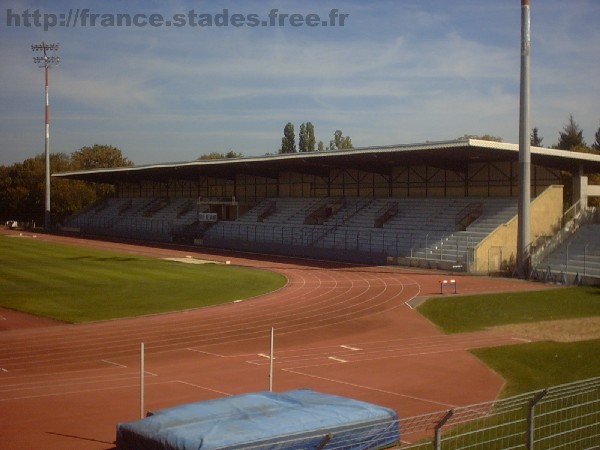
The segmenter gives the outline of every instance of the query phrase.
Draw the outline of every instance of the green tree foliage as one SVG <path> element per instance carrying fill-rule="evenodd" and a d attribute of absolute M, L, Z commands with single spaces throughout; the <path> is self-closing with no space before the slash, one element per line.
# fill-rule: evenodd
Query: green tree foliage
<path fill-rule="evenodd" d="M 489 141 L 498 142 L 503 142 L 502 138 L 498 136 L 494 136 L 489 134 L 479 135 L 464 134 L 462 137 L 458 138 L 458 140 L 465 140 L 472 139 Z"/>
<path fill-rule="evenodd" d="M 37 157 L 25 160 L 21 163 L 16 163 L 11 166 L 3 168 L 2 175 L 2 190 L 0 193 L 0 203 L 3 215 L 2 219 L 12 219 L 22 221 L 28 220 L 42 221 L 44 216 L 44 200 L 45 172 L 44 159 L 41 155 Z"/>
<path fill-rule="evenodd" d="M 51 178 L 51 212 L 54 217 L 59 218 L 65 218 L 93 203 L 98 199 L 113 193 L 114 189 L 112 186 L 104 184 L 94 184 L 77 180 L 71 180 L 56 178 Z M 61 154 L 51 155 L 51 173 L 75 170 L 73 162 L 65 153 L 59 153 Z"/>
<path fill-rule="evenodd" d="M 293 124 L 289 121 L 284 128 L 284 136 L 282 140 L 280 151 L 281 154 L 288 153 L 295 153 L 296 151 L 294 128 Z"/>
<path fill-rule="evenodd" d="M 534 127 L 530 135 L 530 145 L 532 146 L 541 147 L 542 145 L 543 137 L 539 136 L 539 132 L 537 127 Z"/>
<path fill-rule="evenodd" d="M 314 125 L 310 122 L 300 124 L 298 147 L 298 152 L 309 152 L 330 150 L 347 149 L 354 148 L 350 136 L 344 136 L 341 130 L 336 130 L 334 134 L 334 139 L 332 139 L 326 148 L 322 140 L 317 144 Z M 294 126 L 289 121 L 284 128 L 284 135 L 279 153 L 291 153 L 296 151 L 294 132 Z"/>
<path fill-rule="evenodd" d="M 311 122 L 307 122 L 306 124 L 307 144 L 307 151 L 311 152 L 315 151 L 315 146 L 316 140 L 314 126 Z"/>
<path fill-rule="evenodd" d="M 330 141 L 329 145 L 328 150 L 349 149 L 353 148 L 350 136 L 343 136 L 343 132 L 340 130 L 336 130 L 334 134 L 334 139 Z"/>
<path fill-rule="evenodd" d="M 95 144 L 89 148 L 89 146 L 83 147 L 71 154 L 71 161 L 70 170 L 88 170 L 106 168 L 125 167 L 129 167 L 134 165 L 132 161 L 122 155 L 122 151 L 118 148 L 110 145 L 103 145 Z M 96 193 L 96 198 L 104 198 L 114 194 L 114 186 L 105 184 L 97 184 L 93 187 Z"/>
<path fill-rule="evenodd" d="M 568 123 L 563 126 L 563 131 L 559 132 L 559 141 L 555 148 L 576 152 L 587 153 L 598 153 L 594 146 L 588 147 L 583 138 L 583 131 L 575 121 L 571 113 Z M 561 177 L 564 188 L 565 205 L 571 205 L 573 201 L 573 188 L 572 173 L 565 171 L 561 171 Z M 591 184 L 598 184 L 600 181 L 600 174 L 588 174 L 588 182 Z M 597 199 L 590 199 L 590 206 L 597 206 L 598 202 Z"/>
<path fill-rule="evenodd" d="M 316 140 L 314 132 L 314 125 L 310 122 L 300 124 L 298 151 L 301 152 L 311 152 L 315 151 L 315 146 Z"/>
<path fill-rule="evenodd" d="M 13 219 L 20 221 L 42 223 L 44 219 L 45 191 L 45 155 L 39 155 L 22 162 L 0 167 L 0 212 L 3 220 Z M 89 205 L 98 199 L 113 193 L 113 187 L 109 185 L 87 183 L 82 181 L 62 179 L 52 177 L 50 181 L 51 193 L 51 213 L 54 218 L 60 220 Z M 69 156 L 63 153 L 50 154 L 50 173 L 88 169 L 117 167 L 134 165 L 131 161 L 121 155 L 121 151 L 116 147 L 95 145 L 91 147 L 84 147 Z"/>
<path fill-rule="evenodd" d="M 599 127 L 595 134 L 595 141 L 592 145 L 592 148 L 597 151 L 600 152 L 600 127 Z"/>
<path fill-rule="evenodd" d="M 299 130 L 298 151 L 301 152 L 307 152 L 308 150 L 308 139 L 306 127 L 305 123 L 302 123 Z"/>
<path fill-rule="evenodd" d="M 109 168 L 133 166 L 133 163 L 127 158 L 123 156 L 119 148 L 108 145 L 103 145 L 95 144 L 90 147 L 83 147 L 71 154 L 71 170 L 86 170 L 102 168 Z"/>
<path fill-rule="evenodd" d="M 557 149 L 568 150 L 574 150 L 578 147 L 585 146 L 585 142 L 583 138 L 583 131 L 575 121 L 572 114 L 571 114 L 569 118 L 569 122 L 563 127 L 563 131 L 559 133 L 559 141 L 557 145 Z"/>
<path fill-rule="evenodd" d="M 238 153 L 232 150 L 230 150 L 226 153 L 216 152 L 212 152 L 208 154 L 205 154 L 199 157 L 198 160 L 203 160 L 224 159 L 239 158 L 243 157 L 243 153 Z"/>

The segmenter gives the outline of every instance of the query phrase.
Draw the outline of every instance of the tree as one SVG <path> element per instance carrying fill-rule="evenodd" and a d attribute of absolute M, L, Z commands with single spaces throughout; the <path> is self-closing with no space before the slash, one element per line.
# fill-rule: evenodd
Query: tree
<path fill-rule="evenodd" d="M 334 134 L 334 139 L 330 141 L 329 145 L 328 150 L 347 149 L 353 148 L 351 140 L 349 136 L 344 137 L 341 130 L 336 130 Z"/>
<path fill-rule="evenodd" d="M 298 151 L 301 152 L 315 152 L 315 145 L 316 141 L 314 131 L 314 125 L 310 122 L 300 124 Z"/>
<path fill-rule="evenodd" d="M 0 210 L 5 219 L 12 219 L 20 221 L 28 221 L 43 222 L 44 218 L 45 188 L 45 158 L 42 154 L 11 166 L 0 166 Z M 104 184 L 94 184 L 86 182 L 52 177 L 50 181 L 51 197 L 50 209 L 53 217 L 60 219 L 66 217 L 91 204 L 100 198 L 113 194 L 114 190 L 113 186 Z M 50 153 L 50 173 L 99 168 L 104 168 L 133 165 L 133 163 L 123 156 L 117 147 L 96 145 L 91 147 L 84 147 L 69 156 L 63 153 Z"/>
<path fill-rule="evenodd" d="M 83 147 L 71 154 L 72 170 L 85 170 L 101 168 L 109 168 L 133 166 L 133 162 L 123 156 L 121 150 L 116 147 L 108 145 L 101 145 L 95 144 L 90 147 Z"/>
<path fill-rule="evenodd" d="M 314 152 L 315 150 L 315 145 L 316 141 L 314 127 L 312 123 L 307 121 L 306 125 L 307 143 L 307 147 L 309 152 Z"/>
<path fill-rule="evenodd" d="M 315 150 L 316 143 L 315 130 L 314 125 L 310 122 L 300 124 L 298 148 L 298 152 L 309 152 L 329 150 L 346 149 L 354 148 L 350 136 L 343 136 L 342 130 L 336 130 L 334 134 L 334 139 L 330 141 L 329 146 L 325 147 L 323 141 L 319 141 Z M 294 126 L 289 121 L 284 128 L 284 135 L 279 152 L 280 154 L 296 152 L 294 132 Z"/>
<path fill-rule="evenodd" d="M 537 127 L 534 127 L 531 134 L 530 135 L 530 145 L 532 146 L 541 147 L 542 145 L 543 137 L 539 136 Z"/>
<path fill-rule="evenodd" d="M 472 139 L 489 141 L 498 142 L 503 142 L 502 138 L 498 136 L 494 136 L 489 134 L 479 135 L 475 135 L 465 134 L 461 137 L 457 139 L 460 140 L 465 140 Z"/>
<path fill-rule="evenodd" d="M 238 153 L 232 150 L 230 150 L 226 153 L 216 152 L 212 152 L 208 154 L 205 154 L 199 157 L 198 160 L 205 160 L 222 159 L 239 158 L 243 156 L 243 154 L 242 153 Z"/>
<path fill-rule="evenodd" d="M 307 131 L 305 123 L 302 123 L 300 127 L 299 135 L 298 150 L 300 152 L 307 152 L 308 150 L 308 140 Z"/>
<path fill-rule="evenodd" d="M 100 198 L 113 193 L 114 189 L 112 186 L 104 184 L 94 184 L 83 181 L 57 178 L 51 180 L 51 212 L 53 217 L 58 218 L 65 218 L 93 203 Z M 51 164 L 52 172 L 63 172 L 73 170 L 73 165 L 70 157 L 63 153 L 51 154 Z"/>
<path fill-rule="evenodd" d="M 282 138 L 282 142 L 280 150 L 280 154 L 289 153 L 296 153 L 296 148 L 294 131 L 294 127 L 292 123 L 288 122 L 284 128 L 284 137 Z"/>
<path fill-rule="evenodd" d="M 9 167 L 2 167 L 2 194 L 0 194 L 0 202 L 4 214 L 10 216 L 7 218 L 23 221 L 43 222 L 44 218 L 45 188 L 45 158 L 42 154 Z M 53 217 L 64 217 L 69 215 L 93 202 L 96 198 L 94 187 L 90 184 L 80 181 L 51 178 L 51 203 L 50 207 Z M 71 170 L 70 157 L 63 153 L 52 153 L 50 157 L 51 173 L 67 171 Z"/>
<path fill-rule="evenodd" d="M 95 144 L 92 146 L 85 146 L 76 151 L 71 154 L 71 170 L 87 170 L 103 168 L 129 167 L 135 165 L 132 161 L 122 155 L 122 151 L 118 148 L 110 145 L 103 145 Z M 106 184 L 97 184 L 93 186 L 96 193 L 96 197 L 93 201 L 97 199 L 108 197 L 114 194 L 114 186 Z"/>
<path fill-rule="evenodd" d="M 27 159 L 21 163 L 16 163 L 11 167 L 10 176 L 11 180 L 7 195 L 7 201 L 9 209 L 14 216 L 13 219 L 21 221 L 31 221 L 40 222 L 44 220 L 45 184 L 45 159 L 41 154 L 33 158 Z M 52 170 L 53 155 L 50 155 L 51 169 Z M 51 211 L 53 210 L 54 202 L 51 202 Z"/>
<path fill-rule="evenodd" d="M 600 151 L 600 127 L 599 127 L 595 134 L 595 141 L 592 146 L 593 149 L 597 151 Z"/>
<path fill-rule="evenodd" d="M 572 113 L 569 118 L 569 122 L 563 127 L 563 131 L 559 133 L 559 141 L 557 145 L 557 149 L 568 150 L 572 150 L 577 147 L 584 146 L 586 145 L 583 138 L 583 130 L 580 129 L 578 124 L 574 120 Z"/>

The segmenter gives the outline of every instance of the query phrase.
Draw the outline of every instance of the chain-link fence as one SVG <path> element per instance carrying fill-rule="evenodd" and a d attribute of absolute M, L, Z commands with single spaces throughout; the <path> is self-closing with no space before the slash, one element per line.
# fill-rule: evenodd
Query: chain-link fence
<path fill-rule="evenodd" d="M 456 408 L 452 410 L 403 419 L 400 422 L 402 442 L 399 448 L 404 450 L 477 449 L 521 449 L 525 450 L 568 449 L 600 449 L 600 377 L 582 381 L 558 386 L 491 402 Z"/>

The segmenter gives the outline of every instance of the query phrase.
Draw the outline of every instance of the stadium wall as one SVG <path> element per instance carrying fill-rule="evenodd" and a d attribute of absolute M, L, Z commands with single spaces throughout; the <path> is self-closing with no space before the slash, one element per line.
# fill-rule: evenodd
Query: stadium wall
<path fill-rule="evenodd" d="M 517 240 L 517 232 L 518 220 L 516 216 L 507 223 L 500 226 L 486 238 L 480 242 L 474 251 L 475 255 L 474 260 L 475 267 L 471 268 L 471 272 L 488 273 L 500 272 L 503 267 L 510 267 L 511 261 L 516 260 Z M 560 227 L 560 223 L 563 212 L 563 185 L 552 185 L 531 201 L 531 240 L 535 241 L 539 236 L 553 236 Z"/>

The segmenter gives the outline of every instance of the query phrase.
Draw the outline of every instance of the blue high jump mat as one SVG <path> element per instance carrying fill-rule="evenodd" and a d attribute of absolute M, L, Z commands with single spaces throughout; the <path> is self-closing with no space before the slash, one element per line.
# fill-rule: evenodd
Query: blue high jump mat
<path fill-rule="evenodd" d="M 305 389 L 301 389 L 281 393 L 259 392 L 182 405 L 157 411 L 140 420 L 117 424 L 116 445 L 118 450 L 157 450 L 282 449 L 373 449 L 382 448 L 400 440 L 397 414 L 394 410 L 373 404 Z"/>

